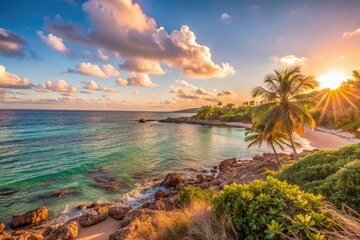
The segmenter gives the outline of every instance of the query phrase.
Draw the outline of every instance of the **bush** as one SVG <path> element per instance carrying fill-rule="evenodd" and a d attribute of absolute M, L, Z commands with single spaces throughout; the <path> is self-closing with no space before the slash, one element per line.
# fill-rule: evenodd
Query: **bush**
<path fill-rule="evenodd" d="M 214 207 L 215 213 L 219 216 L 226 214 L 230 216 L 234 225 L 238 232 L 239 239 L 285 239 L 285 236 L 293 236 L 294 233 L 298 239 L 306 238 L 311 239 L 311 236 L 316 235 L 319 231 L 330 227 L 328 216 L 319 210 L 319 207 L 323 206 L 323 199 L 321 195 L 315 195 L 301 191 L 298 186 L 290 185 L 285 182 L 282 182 L 272 177 L 268 177 L 266 181 L 256 180 L 249 184 L 234 184 L 226 186 L 220 194 L 214 198 Z"/>
<path fill-rule="evenodd" d="M 353 144 L 336 151 L 320 151 L 306 156 L 298 162 L 283 169 L 277 176 L 281 180 L 285 180 L 290 183 L 299 185 L 303 189 L 310 192 L 323 195 L 338 206 L 344 203 L 358 211 L 360 210 L 359 188 L 360 180 L 358 171 L 359 167 L 360 151 L 360 144 Z"/>
<path fill-rule="evenodd" d="M 216 191 L 212 188 L 204 190 L 198 187 L 189 186 L 181 189 L 178 195 L 177 203 L 181 206 L 187 206 L 192 202 L 204 202 L 209 203 L 211 202 L 213 197 L 216 195 Z"/>

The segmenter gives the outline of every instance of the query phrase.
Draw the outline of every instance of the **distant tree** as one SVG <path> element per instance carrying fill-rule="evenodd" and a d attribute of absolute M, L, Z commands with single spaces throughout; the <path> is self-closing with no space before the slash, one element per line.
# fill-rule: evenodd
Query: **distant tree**
<path fill-rule="evenodd" d="M 252 114 L 254 119 L 255 128 L 256 130 L 256 125 L 264 125 L 264 134 L 267 136 L 272 133 L 277 128 L 287 135 L 294 153 L 295 160 L 299 159 L 296 148 L 293 135 L 294 131 L 300 135 L 304 135 L 304 124 L 309 124 L 313 129 L 315 126 L 315 121 L 311 115 L 310 111 L 314 105 L 314 102 L 306 93 L 316 88 L 320 84 L 311 76 L 306 76 L 301 73 L 300 67 L 286 69 L 281 71 L 275 70 L 275 74 L 271 74 L 265 77 L 264 81 L 266 87 L 259 86 L 253 89 L 252 93 L 253 97 L 260 97 L 264 103 L 253 108 Z"/>
<path fill-rule="evenodd" d="M 352 74 L 353 78 L 354 79 L 350 79 L 346 81 L 342 82 L 341 86 L 344 87 L 356 88 L 360 89 L 360 70 L 353 70 Z"/>

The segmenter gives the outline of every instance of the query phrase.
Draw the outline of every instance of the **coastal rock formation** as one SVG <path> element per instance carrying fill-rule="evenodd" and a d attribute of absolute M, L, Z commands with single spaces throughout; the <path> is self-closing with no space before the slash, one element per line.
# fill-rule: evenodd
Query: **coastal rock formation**
<path fill-rule="evenodd" d="M 86 214 L 82 215 L 79 219 L 79 222 L 82 227 L 87 227 L 93 225 L 106 219 L 108 215 L 108 206 L 99 206 L 89 210 Z"/>
<path fill-rule="evenodd" d="M 178 173 L 169 173 L 165 178 L 160 185 L 163 186 L 167 187 L 171 187 L 175 188 L 177 184 L 184 182 L 182 176 Z"/>
<path fill-rule="evenodd" d="M 128 212 L 132 210 L 132 207 L 121 205 L 114 205 L 109 207 L 109 215 L 113 217 L 114 219 L 119 220 L 123 220 L 125 216 Z"/>
<path fill-rule="evenodd" d="M 0 223 L 0 234 L 2 234 L 5 228 L 5 224 L 1 222 Z"/>
<path fill-rule="evenodd" d="M 237 162 L 236 158 L 232 158 L 230 159 L 226 159 L 220 162 L 219 167 L 221 169 L 223 169 L 227 167 L 230 167 L 236 164 Z"/>
<path fill-rule="evenodd" d="M 147 119 L 141 118 L 141 119 L 137 121 L 140 123 L 153 122 L 157 120 L 151 119 Z"/>
<path fill-rule="evenodd" d="M 50 240 L 68 240 L 76 238 L 76 237 L 78 234 L 78 225 L 76 221 L 71 221 L 66 224 L 63 225 L 58 228 L 45 239 Z"/>
<path fill-rule="evenodd" d="M 48 215 L 48 209 L 45 207 L 40 207 L 40 208 L 30 211 L 26 212 L 25 214 L 21 215 L 14 216 L 10 223 L 9 222 L 9 227 L 14 229 L 15 228 L 27 225 L 35 224 L 43 221 L 47 219 Z"/>
<path fill-rule="evenodd" d="M 146 123 L 146 119 L 142 119 L 144 118 L 141 119 L 137 122 L 142 123 Z"/>
<path fill-rule="evenodd" d="M 156 191 L 154 195 L 155 199 L 158 200 L 161 198 L 163 198 L 165 193 L 160 189 Z"/>
<path fill-rule="evenodd" d="M 12 233 L 8 238 L 4 238 L 4 239 L 15 240 L 40 240 L 44 239 L 44 237 L 41 233 L 33 231 L 21 230 L 20 230 Z"/>

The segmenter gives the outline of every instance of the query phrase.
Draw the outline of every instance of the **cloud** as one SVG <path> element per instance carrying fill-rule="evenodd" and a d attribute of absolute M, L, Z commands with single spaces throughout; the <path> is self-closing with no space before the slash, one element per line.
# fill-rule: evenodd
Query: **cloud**
<path fill-rule="evenodd" d="M 70 55 L 72 54 L 70 50 L 64 45 L 63 40 L 63 39 L 52 34 L 51 33 L 46 36 L 47 35 L 44 35 L 42 31 L 37 31 L 37 35 L 42 39 L 42 41 L 52 48 L 54 50 L 61 53 L 66 53 L 64 54 Z"/>
<path fill-rule="evenodd" d="M 36 92 L 45 92 L 48 90 L 50 91 L 63 93 L 63 96 L 73 96 L 77 92 L 77 88 L 69 84 L 64 80 L 60 79 L 60 80 L 55 81 L 57 82 L 46 81 L 45 84 L 39 84 L 35 89 Z"/>
<path fill-rule="evenodd" d="M 220 92 L 216 95 L 221 97 L 224 96 L 237 96 L 233 91 L 229 90 L 224 90 Z"/>
<path fill-rule="evenodd" d="M 170 88 L 169 92 L 173 94 L 175 94 L 178 99 L 191 100 L 197 100 L 199 105 L 200 104 L 205 104 L 208 102 L 216 102 L 225 100 L 226 101 L 233 102 L 237 100 L 236 97 L 237 96 L 233 91 L 229 90 L 223 90 L 219 92 L 211 92 L 207 91 L 204 89 L 191 84 L 183 80 L 176 80 L 177 86 L 170 86 Z"/>
<path fill-rule="evenodd" d="M 211 53 L 209 48 L 196 42 L 196 37 L 194 33 L 190 31 L 188 26 L 182 26 L 180 30 L 175 30 L 170 34 L 162 27 L 158 27 L 154 19 L 145 15 L 140 6 L 130 0 L 89 0 L 82 5 L 82 9 L 87 13 L 91 23 L 90 31 L 84 31 L 79 24 L 72 22 L 65 22 L 59 15 L 52 19 L 47 19 L 45 24 L 48 29 L 65 39 L 97 48 L 106 50 L 118 54 L 125 59 L 134 59 L 138 58 L 153 61 L 166 63 L 170 66 L 176 67 L 182 69 L 185 76 L 192 78 L 222 78 L 234 73 L 234 68 L 228 63 L 215 64 L 211 58 Z"/>
<path fill-rule="evenodd" d="M 274 56 L 270 57 L 271 60 L 276 63 L 281 63 L 289 65 L 296 64 L 305 64 L 305 63 L 307 60 L 308 59 L 304 57 L 300 57 L 300 58 L 293 55 L 289 55 L 281 57 L 277 56 Z"/>
<path fill-rule="evenodd" d="M 138 73 L 132 72 L 134 73 L 130 73 L 129 77 L 126 80 L 121 78 L 117 79 L 116 83 L 120 86 L 136 86 L 141 87 L 154 88 L 158 87 L 158 85 L 152 82 L 147 74 Z"/>
<path fill-rule="evenodd" d="M 102 87 L 95 82 L 93 81 L 89 81 L 91 82 L 83 82 L 84 88 L 84 89 L 91 90 L 99 91 L 102 90 Z"/>
<path fill-rule="evenodd" d="M 0 54 L 6 56 L 23 56 L 24 54 L 24 47 L 28 45 L 27 44 L 25 40 L 20 36 L 8 30 L 1 28 L 0 29 Z"/>
<path fill-rule="evenodd" d="M 360 35 L 360 28 L 357 28 L 357 29 L 351 32 L 345 32 L 342 34 L 344 38 L 345 37 L 351 37 L 355 35 Z"/>
<path fill-rule="evenodd" d="M 132 95 L 135 96 L 139 96 L 139 94 L 137 90 L 133 90 Z"/>
<path fill-rule="evenodd" d="M 122 64 L 119 65 L 119 68 L 127 71 L 141 73 L 163 74 L 165 73 L 163 69 L 161 67 L 159 62 L 143 59 L 130 59 L 128 60 L 127 60 Z"/>
<path fill-rule="evenodd" d="M 225 21 L 229 19 L 230 19 L 230 15 L 228 13 L 224 12 L 225 13 L 222 13 L 220 17 L 221 19 L 221 20 Z"/>
<path fill-rule="evenodd" d="M 91 82 L 81 82 L 83 83 L 84 89 L 89 90 L 98 91 L 102 91 L 108 93 L 114 93 L 118 92 L 118 90 L 111 88 L 104 88 L 102 87 L 94 81 L 89 81 Z"/>
<path fill-rule="evenodd" d="M 98 65 L 86 62 L 84 62 L 79 64 L 78 64 L 76 69 L 68 69 L 67 72 L 70 73 L 76 73 L 85 75 L 89 76 L 93 76 L 101 78 L 108 78 L 114 76 L 119 76 L 120 74 L 120 72 L 115 69 L 115 67 L 110 64 L 104 65 L 102 70 Z"/>
<path fill-rule="evenodd" d="M 98 49 L 97 54 L 98 55 L 96 55 L 99 60 L 105 61 L 109 60 L 109 57 L 104 54 L 101 49 Z"/>
<path fill-rule="evenodd" d="M 19 89 L 28 89 L 32 87 L 33 86 L 30 81 L 26 78 L 21 78 L 14 74 L 7 72 L 5 66 L 1 65 L 0 66 L 0 88 Z"/>
<path fill-rule="evenodd" d="M 100 49 L 98 49 L 96 53 L 93 53 L 89 51 L 85 50 L 82 53 L 82 57 L 85 57 L 90 59 L 94 61 L 108 61 L 110 59 L 109 56 L 108 56 Z"/>

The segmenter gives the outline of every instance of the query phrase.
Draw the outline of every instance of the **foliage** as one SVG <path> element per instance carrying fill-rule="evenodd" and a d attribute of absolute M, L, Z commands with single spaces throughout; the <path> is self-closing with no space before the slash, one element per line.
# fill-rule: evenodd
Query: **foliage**
<path fill-rule="evenodd" d="M 228 122 L 239 121 L 251 122 L 251 117 L 250 113 L 251 107 L 249 106 L 236 106 L 235 104 L 229 103 L 230 104 L 222 105 L 224 106 L 217 104 L 219 105 L 212 106 L 208 105 L 201 108 L 194 117 L 195 118 L 205 120 L 220 120 Z"/>
<path fill-rule="evenodd" d="M 276 172 L 266 167 L 263 167 L 259 169 L 258 172 L 259 173 L 266 176 L 275 176 Z"/>
<path fill-rule="evenodd" d="M 211 202 L 212 198 L 216 195 L 216 191 L 212 188 L 207 189 L 203 191 L 200 187 L 188 186 L 181 188 L 181 189 L 178 195 L 177 203 L 181 206 L 187 206 L 192 202 L 196 201 L 201 202 Z"/>
<path fill-rule="evenodd" d="M 306 156 L 300 161 L 283 169 L 277 176 L 281 180 L 285 180 L 292 184 L 296 184 L 305 190 L 313 193 L 322 194 L 339 207 L 343 202 L 356 210 L 360 210 L 360 156 L 360 144 L 354 144 L 342 148 L 336 151 L 333 150 L 319 151 Z"/>
<path fill-rule="evenodd" d="M 271 74 L 265 77 L 264 82 L 266 85 L 265 87 L 259 86 L 252 90 L 253 97 L 260 97 L 264 103 L 258 106 L 254 107 L 252 111 L 253 115 L 253 121 L 254 125 L 265 125 L 265 129 L 263 131 L 265 135 L 272 134 L 275 132 L 281 132 L 288 135 L 295 156 L 295 160 L 299 160 L 293 140 L 293 131 L 301 135 L 304 133 L 304 124 L 308 124 L 314 127 L 315 125 L 315 121 L 310 113 L 311 108 L 314 107 L 314 102 L 307 93 L 315 88 L 320 84 L 311 76 L 306 76 L 301 73 L 300 66 L 279 71 L 275 70 L 275 74 Z"/>
<path fill-rule="evenodd" d="M 320 230 L 330 228 L 329 217 L 326 213 L 320 211 L 319 207 L 323 206 L 323 199 L 321 195 L 314 195 L 300 190 L 298 186 L 294 185 L 290 185 L 285 182 L 282 182 L 272 177 L 268 177 L 266 181 L 256 180 L 249 184 L 234 184 L 225 186 L 222 192 L 214 198 L 214 207 L 215 211 L 218 215 L 227 214 L 231 217 L 233 223 L 238 232 L 239 239 L 286 239 L 285 236 L 295 236 L 301 239 L 315 239 L 309 237 L 317 234 Z"/>

